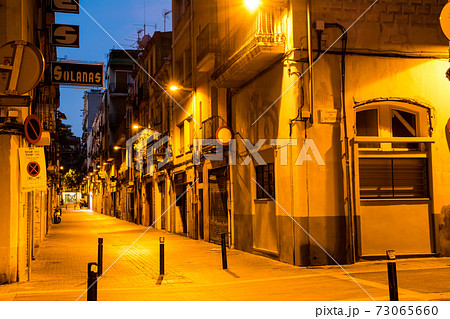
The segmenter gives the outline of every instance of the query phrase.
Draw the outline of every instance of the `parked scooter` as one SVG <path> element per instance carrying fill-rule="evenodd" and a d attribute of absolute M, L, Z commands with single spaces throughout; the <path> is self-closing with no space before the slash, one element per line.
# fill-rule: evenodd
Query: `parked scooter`
<path fill-rule="evenodd" d="M 53 222 L 54 224 L 58 224 L 61 223 L 61 209 L 59 208 L 58 210 L 58 208 L 54 210 L 53 217 Z"/>

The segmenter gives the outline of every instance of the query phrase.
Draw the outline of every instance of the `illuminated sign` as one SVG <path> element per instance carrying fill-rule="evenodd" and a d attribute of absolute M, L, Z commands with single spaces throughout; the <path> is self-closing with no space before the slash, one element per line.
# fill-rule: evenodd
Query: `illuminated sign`
<path fill-rule="evenodd" d="M 79 48 L 80 40 L 80 27 L 77 25 L 73 25 L 53 24 L 51 30 L 51 44 L 56 46 L 65 47 L 70 47 Z"/>
<path fill-rule="evenodd" d="M 52 11 L 55 12 L 71 13 L 75 14 L 79 14 L 79 0 L 75 2 L 74 0 L 53 0 L 51 1 L 52 7 Z"/>
<path fill-rule="evenodd" d="M 103 87 L 103 64 L 80 63 L 58 62 L 51 62 L 52 74 L 52 84 L 63 84 L 79 86 L 92 86 Z"/>

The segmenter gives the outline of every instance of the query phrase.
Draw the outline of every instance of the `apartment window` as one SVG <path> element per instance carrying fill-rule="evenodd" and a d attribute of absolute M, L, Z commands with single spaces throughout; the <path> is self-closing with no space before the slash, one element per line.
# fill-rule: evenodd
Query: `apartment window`
<path fill-rule="evenodd" d="M 256 166 L 256 179 L 258 184 L 257 187 L 257 194 L 256 198 L 258 199 L 275 198 L 275 182 L 274 163 L 270 163 L 265 165 Z"/>
<path fill-rule="evenodd" d="M 174 72 L 176 81 L 180 83 L 182 83 L 184 80 L 184 74 L 183 59 L 181 58 L 177 60 L 176 60 L 175 64 L 175 68 Z"/>
<path fill-rule="evenodd" d="M 428 188 L 427 159 L 423 158 L 361 158 L 359 163 L 360 187 L 360 195 L 362 199 L 367 199 L 376 198 L 380 199 L 385 198 L 429 198 Z"/>
<path fill-rule="evenodd" d="M 359 182 L 361 199 L 430 198 L 429 182 L 429 170 L 428 153 L 426 143 L 404 142 L 405 141 L 396 142 L 395 139 L 422 137 L 429 136 L 429 125 L 430 110 L 422 106 L 399 102 L 380 102 L 362 106 L 356 113 L 356 122 L 357 136 L 366 136 L 379 137 L 381 142 L 358 143 L 359 151 Z M 394 141 L 387 143 L 383 138 Z"/>
<path fill-rule="evenodd" d="M 356 113 L 356 128 L 357 136 L 363 136 L 374 137 L 379 136 L 378 123 L 378 109 L 370 109 L 366 110 L 360 111 Z M 358 146 L 361 148 L 379 148 L 381 144 L 377 143 L 362 143 Z"/>
<path fill-rule="evenodd" d="M 191 77 L 192 73 L 192 53 L 191 49 L 189 49 L 185 51 L 185 80 L 187 80 Z"/>
<path fill-rule="evenodd" d="M 402 108 L 390 105 L 380 105 L 379 107 L 361 110 L 356 112 L 356 136 L 373 137 L 418 137 L 418 112 L 409 111 Z M 418 149 L 419 145 L 418 143 L 393 143 L 388 146 L 394 149 Z M 360 143 L 359 148 L 381 148 L 380 143 Z"/>
<path fill-rule="evenodd" d="M 178 22 L 179 18 L 182 16 L 184 11 L 183 0 L 174 0 L 173 3 L 173 18 L 175 22 Z"/>
<path fill-rule="evenodd" d="M 391 110 L 392 126 L 392 137 L 417 137 L 417 125 L 416 114 L 410 112 L 394 109 Z M 419 146 L 418 143 L 393 143 L 392 146 L 394 148 L 399 148 L 418 149 Z"/>
<path fill-rule="evenodd" d="M 184 154 L 185 138 L 185 133 L 184 120 L 182 123 L 178 125 L 179 135 L 179 155 Z"/>

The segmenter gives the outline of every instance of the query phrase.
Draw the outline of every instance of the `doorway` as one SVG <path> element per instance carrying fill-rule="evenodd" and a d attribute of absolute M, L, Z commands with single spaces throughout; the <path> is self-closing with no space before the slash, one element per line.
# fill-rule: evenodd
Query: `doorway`
<path fill-rule="evenodd" d="M 228 171 L 227 166 L 215 169 L 209 171 L 209 223 L 210 241 L 218 244 L 221 243 L 221 234 L 225 233 L 228 234 L 228 184 Z"/>

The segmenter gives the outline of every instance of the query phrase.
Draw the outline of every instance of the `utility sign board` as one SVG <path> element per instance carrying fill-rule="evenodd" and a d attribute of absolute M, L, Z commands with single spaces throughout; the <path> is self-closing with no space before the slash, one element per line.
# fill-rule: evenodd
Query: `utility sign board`
<path fill-rule="evenodd" d="M 79 48 L 80 44 L 80 27 L 77 25 L 53 24 L 52 23 L 51 34 L 51 44 L 56 46 L 63 47 L 70 47 Z"/>
<path fill-rule="evenodd" d="M 103 64 L 88 64 L 80 63 L 58 62 L 51 62 L 52 72 L 52 84 L 62 84 L 78 86 L 90 86 L 103 87 Z"/>
<path fill-rule="evenodd" d="M 51 0 L 52 10 L 54 12 L 61 12 L 66 13 L 79 14 L 79 4 L 80 0 L 74 1 L 76 0 Z"/>
<path fill-rule="evenodd" d="M 44 148 L 19 148 L 20 173 L 21 177 L 21 191 L 44 190 L 47 188 L 47 181 L 46 166 Z"/>

